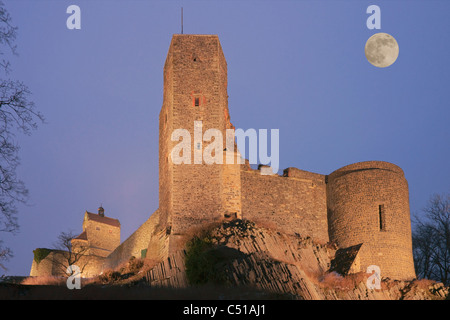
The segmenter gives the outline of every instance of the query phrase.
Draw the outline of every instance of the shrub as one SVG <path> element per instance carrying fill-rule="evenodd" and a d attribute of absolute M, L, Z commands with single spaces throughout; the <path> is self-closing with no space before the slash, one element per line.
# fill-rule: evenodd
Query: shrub
<path fill-rule="evenodd" d="M 143 259 L 137 259 L 137 258 L 133 256 L 129 259 L 128 264 L 128 272 L 133 273 L 137 273 L 141 270 L 144 265 L 144 263 Z"/>
<path fill-rule="evenodd" d="M 223 259 L 222 258 L 213 244 L 210 237 L 206 236 L 201 237 L 195 237 L 188 242 L 187 246 L 185 262 L 186 271 L 186 275 L 190 284 L 196 285 L 210 283 L 219 284 L 223 284 L 225 280 L 224 273 L 217 267 Z"/>
<path fill-rule="evenodd" d="M 108 270 L 103 273 L 104 274 L 99 275 L 99 280 L 103 283 L 111 283 L 117 281 L 121 279 L 121 273 L 118 271 Z"/>
<path fill-rule="evenodd" d="M 34 260 L 38 265 L 52 250 L 50 249 L 42 248 L 38 248 L 34 250 L 33 251 L 34 256 Z"/>
<path fill-rule="evenodd" d="M 366 281 L 367 275 L 362 272 L 343 276 L 335 272 L 331 272 L 325 274 L 320 280 L 320 285 L 324 288 L 332 289 L 336 289 L 345 291 L 353 289 L 360 283 Z"/>

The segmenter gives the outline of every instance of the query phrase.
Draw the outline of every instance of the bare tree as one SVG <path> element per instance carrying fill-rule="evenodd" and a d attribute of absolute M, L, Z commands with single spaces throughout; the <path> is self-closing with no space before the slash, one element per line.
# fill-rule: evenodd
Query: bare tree
<path fill-rule="evenodd" d="M 16 47 L 14 43 L 17 35 L 17 27 L 13 26 L 11 17 L 3 4 L 0 0 L 0 56 L 2 56 L 0 63 L 0 214 L 0 231 L 14 233 L 18 231 L 19 226 L 17 220 L 17 205 L 20 203 L 27 203 L 28 191 L 23 181 L 18 178 L 16 174 L 16 169 L 20 162 L 18 154 L 19 148 L 15 138 L 16 134 L 19 133 L 30 135 L 31 131 L 37 128 L 37 123 L 45 121 L 43 117 L 35 108 L 35 104 L 29 98 L 31 93 L 27 86 L 20 81 L 8 78 L 10 71 L 10 64 L 9 60 L 5 58 L 7 52 L 17 56 Z M 4 248 L 0 240 L 0 261 L 6 260 L 12 256 L 12 251 L 8 248 Z"/>
<path fill-rule="evenodd" d="M 441 195 L 435 194 L 430 199 L 427 206 L 424 210 L 424 216 L 420 217 L 416 216 L 414 220 L 413 237 L 413 248 L 414 260 L 417 276 L 420 278 L 432 279 L 443 283 L 450 286 L 450 194 L 446 195 Z"/>
<path fill-rule="evenodd" d="M 73 274 L 67 274 L 67 269 L 69 266 L 76 265 L 80 268 L 80 271 L 82 274 L 87 265 L 87 260 L 83 260 L 83 258 L 86 254 L 88 249 L 87 247 L 79 246 L 75 247 L 72 245 L 72 241 L 76 236 L 70 231 L 68 232 L 61 232 L 58 237 L 58 241 L 54 244 L 55 248 L 61 251 L 64 258 L 60 260 L 58 259 L 55 260 L 56 264 L 60 267 L 61 274 L 66 274 L 69 276 Z M 74 272 L 72 269 L 72 273 Z"/>
<path fill-rule="evenodd" d="M 0 239 L 0 261 L 7 260 L 12 257 L 12 253 L 10 249 L 11 248 L 4 247 L 2 246 L 2 242 Z M 4 265 L 0 263 L 0 269 L 7 271 L 7 269 Z"/>

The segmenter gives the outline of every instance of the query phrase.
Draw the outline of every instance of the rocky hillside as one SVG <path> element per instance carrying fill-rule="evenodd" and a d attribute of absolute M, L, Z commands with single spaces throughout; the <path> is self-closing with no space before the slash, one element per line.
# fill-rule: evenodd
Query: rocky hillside
<path fill-rule="evenodd" d="M 364 273 L 343 276 L 329 269 L 340 263 L 337 248 L 326 244 L 315 243 L 312 239 L 286 235 L 254 224 L 248 221 L 234 220 L 202 231 L 192 237 L 185 249 L 156 264 L 150 261 L 132 258 L 123 266 L 115 270 L 107 270 L 100 276 L 83 281 L 82 290 L 67 290 L 65 278 L 43 279 L 32 277 L 19 281 L 0 282 L 0 299 L 174 299 L 278 299 L 301 300 L 440 300 L 447 298 L 448 289 L 441 284 L 426 280 L 398 281 L 383 279 L 379 290 L 369 290 L 366 285 L 368 275 Z"/>
<path fill-rule="evenodd" d="M 145 276 L 145 283 L 152 287 L 184 288 L 212 284 L 222 288 L 250 288 L 263 294 L 271 294 L 279 298 L 314 300 L 380 300 L 445 299 L 449 290 L 441 284 L 426 280 L 398 281 L 383 279 L 379 290 L 369 290 L 366 286 L 367 274 L 363 273 L 343 276 L 329 270 L 338 249 L 330 245 L 315 243 L 312 239 L 289 236 L 258 226 L 249 221 L 235 220 L 196 234 L 184 250 L 177 253 L 148 271 Z"/>

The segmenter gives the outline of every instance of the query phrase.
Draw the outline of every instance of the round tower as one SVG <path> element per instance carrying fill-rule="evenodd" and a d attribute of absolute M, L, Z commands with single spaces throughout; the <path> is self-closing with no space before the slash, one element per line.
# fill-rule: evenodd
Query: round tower
<path fill-rule="evenodd" d="M 328 223 L 330 241 L 334 242 L 341 248 L 362 244 L 359 254 L 360 271 L 366 271 L 368 266 L 373 265 L 380 267 L 381 277 L 403 280 L 415 278 L 415 274 L 412 251 L 411 226 L 410 217 L 408 184 L 401 168 L 391 163 L 379 161 L 370 161 L 352 164 L 336 170 L 328 176 L 327 189 Z"/>

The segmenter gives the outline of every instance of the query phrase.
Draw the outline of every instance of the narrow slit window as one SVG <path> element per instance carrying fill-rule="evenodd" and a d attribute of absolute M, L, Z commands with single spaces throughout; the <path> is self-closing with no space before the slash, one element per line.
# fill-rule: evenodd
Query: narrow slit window
<path fill-rule="evenodd" d="M 194 104 L 197 108 L 200 104 L 200 98 L 199 97 L 195 97 L 194 102 Z"/>
<path fill-rule="evenodd" d="M 381 205 L 379 205 L 379 227 L 380 231 L 385 231 L 385 209 L 383 204 Z"/>

